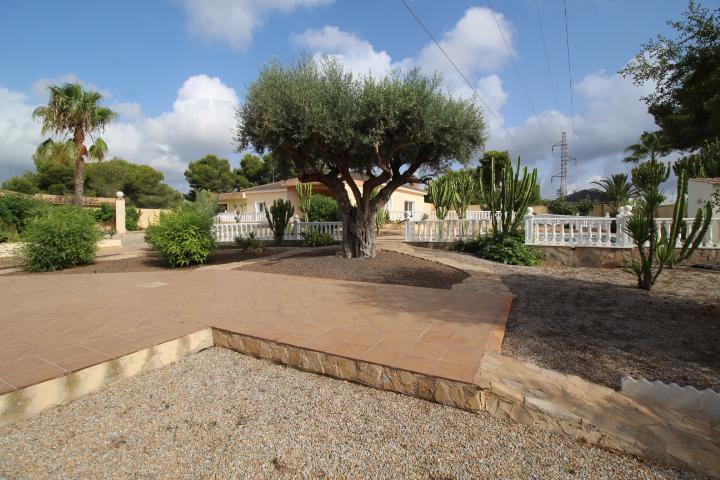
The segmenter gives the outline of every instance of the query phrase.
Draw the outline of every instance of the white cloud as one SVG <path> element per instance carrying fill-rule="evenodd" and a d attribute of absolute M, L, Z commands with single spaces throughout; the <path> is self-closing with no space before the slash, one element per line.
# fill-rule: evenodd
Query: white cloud
<path fill-rule="evenodd" d="M 155 117 L 140 118 L 141 106 L 132 102 L 112 105 L 119 111 L 124 110 L 125 119 L 111 124 L 101 134 L 108 144 L 110 156 L 119 156 L 132 162 L 150 165 L 162 171 L 170 184 L 183 191 L 187 189 L 183 173 L 190 161 L 210 153 L 228 157 L 233 153 L 232 137 L 234 125 L 234 109 L 238 102 L 238 97 L 235 91 L 220 80 L 206 75 L 197 75 L 187 79 L 178 91 L 172 110 Z M 44 139 L 40 134 L 40 124 L 32 120 L 33 105 L 27 95 L 0 87 L 0 103 L 3 107 L 0 111 L 0 181 L 34 168 L 31 157 L 37 146 Z M 135 118 L 127 113 L 136 113 Z"/>
<path fill-rule="evenodd" d="M 181 0 L 188 18 L 188 26 L 191 31 L 205 38 L 227 42 L 233 49 L 242 50 L 252 42 L 253 32 L 262 25 L 263 18 L 274 11 L 286 13 L 302 7 L 308 8 L 332 3 L 333 0 Z"/>
<path fill-rule="evenodd" d="M 155 117 L 111 124 L 103 135 L 109 147 L 109 154 L 119 156 L 134 162 L 147 164 L 159 169 L 165 173 L 168 182 L 183 190 L 187 188 L 183 174 L 189 162 L 208 153 L 213 153 L 223 156 L 229 156 L 233 151 L 232 139 L 234 124 L 234 109 L 239 100 L 235 91 L 226 85 L 218 78 L 205 75 L 197 75 L 187 79 L 179 90 L 172 110 Z"/>
<path fill-rule="evenodd" d="M 569 176 L 570 190 L 588 188 L 591 182 L 612 173 L 629 170 L 630 166 L 622 162 L 624 148 L 637 141 L 642 131 L 656 129 L 652 116 L 647 113 L 647 106 L 638 99 L 650 90 L 652 86 L 636 87 L 631 81 L 616 74 L 611 75 L 601 70 L 585 76 L 574 88 L 585 102 L 585 108 L 575 115 L 575 133 L 577 138 L 573 141 L 572 134 L 572 122 L 569 116 L 556 111 L 541 111 L 538 119 L 531 117 L 521 125 L 509 128 L 512 136 L 520 144 L 517 148 L 502 129 L 493 129 L 488 148 L 509 149 L 516 153 L 522 153 L 529 162 L 537 167 L 542 178 L 544 194 L 549 195 L 557 188 L 557 184 L 550 184 L 550 177 L 559 170 L 559 151 L 551 152 L 550 145 L 559 140 L 561 131 L 567 131 L 571 152 L 577 159 L 576 163 L 571 163 Z M 547 141 L 556 131 L 558 137 L 551 142 Z"/>
<path fill-rule="evenodd" d="M 0 132 L 0 180 L 33 168 L 31 157 L 37 146 L 43 139 L 40 133 L 40 124 L 33 121 L 32 114 L 35 105 L 31 104 L 28 96 L 19 92 L 14 92 L 2 87 L 0 87 Z"/>
<path fill-rule="evenodd" d="M 376 51 L 371 44 L 352 33 L 345 32 L 334 26 L 326 26 L 319 30 L 309 29 L 300 34 L 292 35 L 292 40 L 296 45 L 314 51 L 316 57 L 324 55 L 336 57 L 346 68 L 359 75 L 371 74 L 382 77 L 397 69 L 402 69 L 407 66 L 403 62 L 393 63 L 389 54 L 385 51 Z"/>
<path fill-rule="evenodd" d="M 67 83 L 80 83 L 85 89 L 95 91 L 101 94 L 106 99 L 112 98 L 112 94 L 109 90 L 103 89 L 94 84 L 82 80 L 75 73 L 68 73 L 49 78 L 42 78 L 33 83 L 31 90 L 32 94 L 44 103 L 49 97 L 48 87 L 51 85 L 61 85 Z"/>
<path fill-rule="evenodd" d="M 470 7 L 463 16 L 450 31 L 445 33 L 439 43 L 464 75 L 470 77 L 480 72 L 489 72 L 497 70 L 507 61 L 509 55 L 497 25 L 494 20 L 490 9 L 483 7 Z M 457 73 L 444 55 L 434 43 L 428 43 L 421 51 L 416 61 L 417 65 L 427 72 L 441 71 L 449 78 L 459 77 Z M 511 22 L 505 18 L 502 13 L 495 12 L 499 25 L 508 44 L 511 47 L 514 35 L 514 28 Z"/>
<path fill-rule="evenodd" d="M 142 114 L 142 108 L 140 104 L 136 102 L 117 102 L 110 105 L 110 107 L 113 111 L 117 112 L 120 116 L 128 118 L 139 118 Z"/>

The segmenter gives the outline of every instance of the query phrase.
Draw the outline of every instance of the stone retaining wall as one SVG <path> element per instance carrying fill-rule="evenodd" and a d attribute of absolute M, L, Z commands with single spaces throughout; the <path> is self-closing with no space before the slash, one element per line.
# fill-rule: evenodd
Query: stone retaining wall
<path fill-rule="evenodd" d="M 659 462 L 680 465 L 715 476 L 720 472 L 720 426 L 715 419 L 689 415 L 660 406 L 637 401 L 606 387 L 590 383 L 580 378 L 548 370 L 491 352 L 487 352 L 473 383 L 464 383 L 274 342 L 213 328 L 215 345 L 295 368 L 412 396 L 471 411 L 485 411 L 496 417 L 507 418 L 539 428 L 564 434 L 602 447 L 648 458 Z"/>
<path fill-rule="evenodd" d="M 623 266 L 636 255 L 634 248 L 607 248 L 587 246 L 544 246 L 535 246 L 547 255 L 542 265 L 553 267 L 580 267 L 603 268 L 618 268 Z M 688 265 L 699 263 L 720 265 L 720 249 L 697 249 L 683 264 Z"/>

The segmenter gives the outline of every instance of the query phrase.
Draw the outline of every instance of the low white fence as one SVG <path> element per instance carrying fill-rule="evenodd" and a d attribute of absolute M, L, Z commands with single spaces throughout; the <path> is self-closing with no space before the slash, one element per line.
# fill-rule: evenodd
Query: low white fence
<path fill-rule="evenodd" d="M 411 221 L 438 220 L 436 212 L 433 211 L 428 214 L 420 211 L 399 211 L 394 210 L 388 211 L 389 219 L 392 221 L 403 221 L 409 218 Z M 490 220 L 491 216 L 491 211 L 467 211 L 465 220 Z M 445 220 L 459 220 L 456 212 L 451 210 L 447 214 Z"/>
<path fill-rule="evenodd" d="M 234 242 L 237 237 L 245 238 L 249 237 L 252 232 L 257 240 L 274 240 L 273 232 L 267 223 L 257 223 L 216 223 L 213 227 L 213 237 L 217 243 L 225 243 Z M 330 235 L 333 239 L 338 241 L 342 240 L 342 222 L 307 222 L 295 221 L 289 223 L 286 231 L 285 240 L 302 240 L 302 233 L 307 231 L 314 230 L 324 234 Z"/>
<path fill-rule="evenodd" d="M 426 213 L 419 211 L 388 210 L 388 217 L 390 221 L 398 222 L 403 221 L 407 218 L 415 221 L 419 221 L 423 219 L 423 214 L 427 217 Z"/>
<path fill-rule="evenodd" d="M 221 212 L 216 215 L 214 219 L 215 224 L 216 223 L 268 223 L 264 212 Z"/>
<path fill-rule="evenodd" d="M 529 245 L 578 246 L 592 246 L 614 248 L 625 248 L 634 246 L 632 238 L 628 235 L 625 224 L 630 215 L 630 207 L 626 205 L 616 217 L 594 217 L 547 215 L 534 215 L 531 208 L 524 217 L 525 233 L 525 243 Z M 720 218 L 712 218 L 710 226 L 701 243 L 699 248 L 720 248 Z M 669 232 L 672 222 L 672 218 L 656 218 L 656 225 L 658 237 L 662 235 L 663 229 Z M 689 232 L 694 222 L 694 218 L 683 218 Z M 678 238 L 676 246 L 681 247 L 685 238 Z"/>
<path fill-rule="evenodd" d="M 492 231 L 492 222 L 488 219 L 480 220 L 432 220 L 416 221 L 406 220 L 405 227 L 405 241 L 424 242 L 447 242 L 465 239 L 471 239 L 480 235 L 486 235 Z"/>

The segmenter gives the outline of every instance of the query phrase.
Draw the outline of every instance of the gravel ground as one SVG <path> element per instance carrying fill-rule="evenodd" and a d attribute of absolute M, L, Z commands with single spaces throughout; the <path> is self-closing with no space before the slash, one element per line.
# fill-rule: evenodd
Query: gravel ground
<path fill-rule="evenodd" d="M 91 264 L 53 272 L 31 273 L 25 271 L 11 273 L 7 275 L 27 275 L 70 274 L 104 273 L 139 272 L 168 270 L 170 266 L 154 252 L 147 252 L 145 255 L 115 260 L 104 260 Z M 186 268 L 191 269 L 206 265 L 215 265 L 255 259 L 280 253 L 286 250 L 282 248 L 269 248 L 256 252 L 243 252 L 237 249 L 226 248 L 217 250 L 204 265 L 194 265 Z"/>
<path fill-rule="evenodd" d="M 538 479 L 589 478 L 644 479 L 699 478 L 691 474 L 643 462 L 515 423 L 328 378 L 275 365 L 216 347 L 189 357 L 173 365 L 117 383 L 105 389 L 0 430 L 0 478 L 417 478 L 440 479 L 469 478 Z"/>
<path fill-rule="evenodd" d="M 276 260 L 271 260 L 241 267 L 240 269 L 261 272 L 322 278 L 425 287 L 447 289 L 468 277 L 465 272 L 442 264 L 389 251 L 378 251 L 376 257 L 371 259 L 346 259 L 338 256 L 339 250 L 324 250 Z"/>
<path fill-rule="evenodd" d="M 634 277 L 620 269 L 525 267 L 510 266 L 489 262 L 466 254 L 422 249 L 426 253 L 438 256 L 451 256 L 470 263 L 481 264 L 495 270 L 517 298 L 513 304 L 501 353 L 580 377 L 618 389 L 623 375 L 642 376 L 649 379 L 720 390 L 720 272 L 685 268 L 664 271 L 650 293 L 637 289 Z"/>

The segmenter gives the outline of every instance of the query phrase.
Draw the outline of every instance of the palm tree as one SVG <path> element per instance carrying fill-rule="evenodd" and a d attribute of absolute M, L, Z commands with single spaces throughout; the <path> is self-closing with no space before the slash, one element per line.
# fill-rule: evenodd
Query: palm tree
<path fill-rule="evenodd" d="M 624 160 L 624 162 L 631 163 L 639 163 L 647 159 L 651 162 L 655 163 L 658 159 L 667 155 L 673 150 L 667 141 L 664 135 L 660 131 L 654 132 L 650 132 L 644 131 L 640 137 L 640 142 L 629 146 L 624 151 L 629 154 Z"/>
<path fill-rule="evenodd" d="M 86 134 L 92 138 L 94 132 L 100 131 L 118 115 L 108 108 L 98 104 L 102 99 L 101 93 L 90 91 L 85 92 L 79 83 L 67 83 L 61 86 L 53 85 L 49 87 L 50 93 L 50 99 L 47 106 L 40 106 L 33 111 L 33 118 L 43 118 L 42 133 L 47 133 L 63 135 L 71 134 L 75 149 L 75 203 L 81 205 L 84 187 L 84 169 L 86 157 L 102 160 L 107 152 L 107 145 L 101 138 L 97 138 L 89 150 L 85 145 Z"/>
<path fill-rule="evenodd" d="M 613 213 L 616 214 L 622 206 L 626 205 L 629 201 L 637 195 L 637 191 L 634 185 L 630 182 L 627 174 L 623 173 L 614 174 L 607 178 L 592 183 L 601 187 L 594 190 L 603 192 L 611 203 L 613 209 Z"/>

